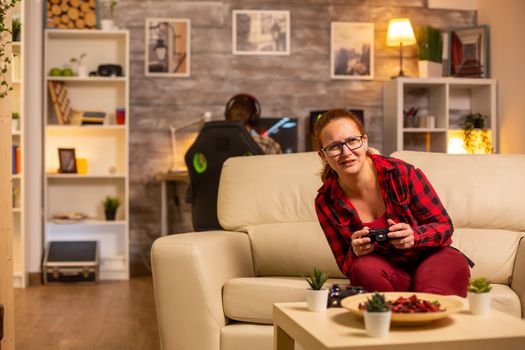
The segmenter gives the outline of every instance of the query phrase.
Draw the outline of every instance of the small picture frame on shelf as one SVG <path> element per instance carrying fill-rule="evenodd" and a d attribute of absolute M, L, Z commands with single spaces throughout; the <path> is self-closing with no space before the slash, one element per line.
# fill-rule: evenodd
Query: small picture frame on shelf
<path fill-rule="evenodd" d="M 260 10 L 234 10 L 232 14 L 232 50 L 234 55 L 290 55 L 290 11 Z"/>
<path fill-rule="evenodd" d="M 190 43 L 191 33 L 191 21 L 187 19 L 147 18 L 145 32 L 145 75 L 152 77 L 156 76 L 163 77 L 190 77 L 191 53 Z"/>
<path fill-rule="evenodd" d="M 488 57 L 489 37 L 489 27 L 485 25 L 471 27 L 459 28 L 454 28 L 449 31 L 448 66 L 448 71 L 450 76 L 458 77 L 489 78 L 489 61 Z"/>
<path fill-rule="evenodd" d="M 76 160 L 75 149 L 73 148 L 58 148 L 59 162 L 59 173 L 72 174 L 76 174 L 77 172 Z"/>
<path fill-rule="evenodd" d="M 330 53 L 331 67 L 331 79 L 339 79 L 372 80 L 374 76 L 374 23 L 331 22 L 331 49 Z"/>

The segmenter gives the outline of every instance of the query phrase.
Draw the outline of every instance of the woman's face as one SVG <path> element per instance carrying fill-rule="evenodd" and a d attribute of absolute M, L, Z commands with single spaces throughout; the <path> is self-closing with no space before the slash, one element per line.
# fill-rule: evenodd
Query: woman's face
<path fill-rule="evenodd" d="M 362 168 L 366 159 L 366 151 L 368 147 L 368 140 L 366 135 L 361 134 L 356 124 L 351 120 L 347 118 L 341 118 L 329 122 L 320 133 L 321 145 L 325 150 L 319 151 L 319 154 L 339 176 L 348 175 L 356 175 Z M 342 144 L 345 140 L 347 144 Z"/>

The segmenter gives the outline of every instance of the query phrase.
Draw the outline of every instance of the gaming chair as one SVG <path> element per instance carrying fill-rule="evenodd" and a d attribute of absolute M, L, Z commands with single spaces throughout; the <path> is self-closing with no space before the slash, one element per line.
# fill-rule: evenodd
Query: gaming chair
<path fill-rule="evenodd" d="M 212 121 L 205 124 L 194 142 L 185 155 L 185 161 L 191 181 L 192 195 L 192 219 L 194 230 L 199 231 L 221 229 L 217 216 L 217 198 L 220 175 L 224 161 L 229 157 L 265 154 L 239 121 Z"/>

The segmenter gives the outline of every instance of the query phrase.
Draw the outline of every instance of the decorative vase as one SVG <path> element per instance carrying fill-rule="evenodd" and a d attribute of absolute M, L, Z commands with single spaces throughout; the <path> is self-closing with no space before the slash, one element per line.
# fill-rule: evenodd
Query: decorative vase
<path fill-rule="evenodd" d="M 324 288 L 320 290 L 307 289 L 307 304 L 308 310 L 316 312 L 320 312 L 326 310 L 328 302 L 328 289 Z"/>
<path fill-rule="evenodd" d="M 77 73 L 79 77 L 85 78 L 89 76 L 88 68 L 86 66 L 82 65 L 81 64 L 78 68 L 78 69 Z"/>
<path fill-rule="evenodd" d="M 105 209 L 105 215 L 106 221 L 114 221 L 116 217 L 116 210 Z"/>
<path fill-rule="evenodd" d="M 468 295 L 469 307 L 471 314 L 478 315 L 482 316 L 487 314 L 490 308 L 491 298 L 491 293 L 475 293 L 469 292 Z"/>
<path fill-rule="evenodd" d="M 114 28 L 114 20 L 112 19 L 102 19 L 101 22 L 101 29 L 104 30 L 113 30 Z"/>
<path fill-rule="evenodd" d="M 364 310 L 364 320 L 366 331 L 368 336 L 376 338 L 382 338 L 387 336 L 390 328 L 391 318 L 391 311 L 383 312 L 371 312 Z"/>
<path fill-rule="evenodd" d="M 443 67 L 442 63 L 437 63 L 432 61 L 424 60 L 419 60 L 418 63 L 419 73 L 419 77 L 423 78 L 438 77 L 442 77 Z"/>
<path fill-rule="evenodd" d="M 14 133 L 19 131 L 20 127 L 20 120 L 18 119 L 12 119 L 11 130 Z"/>

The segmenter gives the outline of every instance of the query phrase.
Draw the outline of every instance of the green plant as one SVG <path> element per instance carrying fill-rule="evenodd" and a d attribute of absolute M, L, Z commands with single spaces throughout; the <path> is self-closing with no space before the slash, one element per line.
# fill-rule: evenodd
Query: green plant
<path fill-rule="evenodd" d="M 486 279 L 482 277 L 478 277 L 469 281 L 468 291 L 474 293 L 489 293 L 492 288 L 490 284 Z"/>
<path fill-rule="evenodd" d="M 367 298 L 367 300 L 365 303 L 365 307 L 366 311 L 371 312 L 386 312 L 390 310 L 391 309 L 391 305 L 390 303 L 386 301 L 385 296 L 386 295 L 376 292 L 370 297 L 372 298 Z"/>
<path fill-rule="evenodd" d="M 313 290 L 321 290 L 324 284 L 328 278 L 328 274 L 325 272 L 316 268 L 314 268 L 313 272 L 307 277 L 306 278 L 303 274 L 303 277 Z"/>
<path fill-rule="evenodd" d="M 106 196 L 106 197 L 103 203 L 104 209 L 107 211 L 116 211 L 117 209 L 120 205 L 120 201 L 118 197 Z"/>
<path fill-rule="evenodd" d="M 111 0 L 110 3 L 110 14 L 112 18 L 114 14 L 114 10 L 116 6 L 118 3 L 118 1 L 116 0 Z"/>
<path fill-rule="evenodd" d="M 465 148 L 468 152 L 472 154 L 478 149 L 483 149 L 487 153 L 492 153 L 492 143 L 489 138 L 488 131 L 485 125 L 485 120 L 487 117 L 479 113 L 471 113 L 466 116 L 464 121 L 462 125 L 463 131 L 463 139 Z"/>
<path fill-rule="evenodd" d="M 19 18 L 13 18 L 12 21 L 12 35 L 13 41 L 20 41 L 21 26 L 21 22 Z"/>
<path fill-rule="evenodd" d="M 7 16 L 10 9 L 14 7 L 19 0 L 2 0 L 0 3 L 0 98 L 6 97 L 13 88 L 8 84 L 6 76 L 9 67 L 11 63 L 11 57 L 7 50 L 7 45 L 11 45 L 11 40 L 8 39 L 8 33 L 12 37 L 12 31 L 8 27 L 6 23 Z"/>
<path fill-rule="evenodd" d="M 417 43 L 419 50 L 419 60 L 426 60 L 438 63 L 442 63 L 442 56 L 443 44 L 441 32 L 437 29 L 433 28 L 429 26 L 424 26 L 416 30 L 416 35 Z"/>
<path fill-rule="evenodd" d="M 12 112 L 12 119 L 19 119 L 19 113 L 17 112 Z"/>
<path fill-rule="evenodd" d="M 70 59 L 70 63 L 77 64 L 80 66 L 82 65 L 82 61 L 87 54 L 86 53 L 82 53 L 78 58 L 74 57 Z"/>

